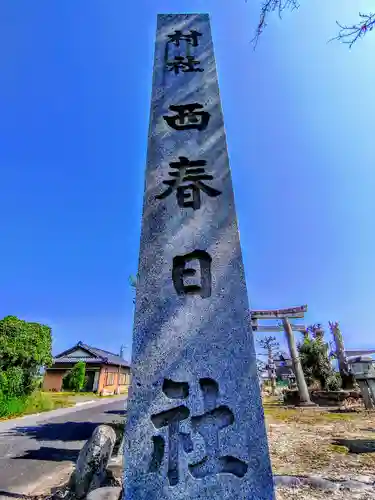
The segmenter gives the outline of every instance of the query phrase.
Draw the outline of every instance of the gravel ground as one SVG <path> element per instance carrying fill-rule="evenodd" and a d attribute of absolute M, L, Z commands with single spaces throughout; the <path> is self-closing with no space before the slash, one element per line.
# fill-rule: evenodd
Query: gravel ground
<path fill-rule="evenodd" d="M 323 500 L 321 499 L 329 500 L 371 500 L 375 499 L 375 493 L 369 492 L 358 492 L 342 491 L 330 492 L 314 489 L 308 487 L 290 488 L 281 487 L 276 489 L 276 500 Z"/>
<path fill-rule="evenodd" d="M 340 480 L 352 479 L 367 482 L 375 482 L 375 413 L 363 411 L 352 413 L 333 413 L 314 410 L 289 410 L 265 405 L 268 436 L 274 474 L 291 475 L 318 475 L 327 479 Z"/>
<path fill-rule="evenodd" d="M 298 476 L 318 476 L 332 481 L 347 480 L 354 480 L 373 485 L 375 481 L 375 412 L 368 412 L 363 409 L 345 412 L 328 410 L 286 409 L 280 406 L 275 402 L 264 402 L 269 444 L 273 470 L 274 474 Z M 308 487 L 290 487 L 278 486 L 276 490 L 277 494 L 277 500 L 332 499 L 349 500 L 360 500 L 375 499 L 375 491 L 325 491 Z"/>

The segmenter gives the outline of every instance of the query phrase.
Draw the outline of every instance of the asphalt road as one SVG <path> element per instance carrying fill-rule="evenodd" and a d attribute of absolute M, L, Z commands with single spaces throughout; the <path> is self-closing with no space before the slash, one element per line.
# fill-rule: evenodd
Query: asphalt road
<path fill-rule="evenodd" d="M 18 495 L 39 494 L 46 488 L 56 485 L 56 481 L 62 481 L 70 474 L 82 446 L 91 435 L 96 426 L 107 423 L 120 422 L 124 419 L 124 413 L 125 397 L 114 400 L 97 402 L 73 408 L 58 410 L 53 412 L 0 423 L 0 499 L 7 499 L 14 498 Z"/>

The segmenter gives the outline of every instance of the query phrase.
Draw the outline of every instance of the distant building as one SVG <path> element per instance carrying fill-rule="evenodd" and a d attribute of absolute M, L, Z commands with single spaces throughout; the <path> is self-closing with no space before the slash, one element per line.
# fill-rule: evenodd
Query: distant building
<path fill-rule="evenodd" d="M 375 349 L 349 349 L 344 351 L 347 357 L 352 357 L 364 355 L 371 355 L 371 357 L 374 357 L 375 353 Z"/>
<path fill-rule="evenodd" d="M 284 352 L 283 352 L 278 355 L 274 357 L 274 362 L 276 370 L 276 374 L 277 380 L 281 380 L 285 381 L 291 379 L 289 378 L 294 378 L 294 374 L 292 366 L 292 362 L 290 356 Z"/>
<path fill-rule="evenodd" d="M 61 353 L 54 357 L 52 366 L 46 370 L 43 383 L 43 390 L 48 391 L 62 391 L 63 376 L 79 361 L 84 361 L 86 364 L 86 384 L 83 391 L 88 392 L 95 392 L 106 395 L 126 392 L 130 384 L 130 364 L 119 355 L 78 342 L 75 346 Z"/>

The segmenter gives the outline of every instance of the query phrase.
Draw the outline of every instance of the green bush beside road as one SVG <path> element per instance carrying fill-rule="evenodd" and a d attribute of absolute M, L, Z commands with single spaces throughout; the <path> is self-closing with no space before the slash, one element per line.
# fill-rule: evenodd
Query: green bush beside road
<path fill-rule="evenodd" d="M 65 407 L 73 406 L 73 403 L 68 399 L 63 397 L 57 398 L 51 395 L 37 391 L 28 396 L 4 396 L 0 397 L 0 419 L 4 419 L 13 418 L 19 416 L 42 412 Z"/>

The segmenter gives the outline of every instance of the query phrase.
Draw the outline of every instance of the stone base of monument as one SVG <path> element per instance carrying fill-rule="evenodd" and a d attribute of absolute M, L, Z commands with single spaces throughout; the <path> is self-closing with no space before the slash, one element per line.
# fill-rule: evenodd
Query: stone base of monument
<path fill-rule="evenodd" d="M 310 394 L 311 401 L 313 406 L 324 407 L 345 407 L 347 401 L 356 401 L 360 406 L 362 401 L 362 395 L 357 391 L 347 391 L 343 390 L 339 391 L 320 391 L 312 391 Z M 288 390 L 284 392 L 284 403 L 289 406 L 312 407 L 305 404 L 300 403 L 298 392 L 297 390 Z"/>
<path fill-rule="evenodd" d="M 302 402 L 300 401 L 294 406 L 302 408 L 313 408 L 319 406 L 316 403 L 312 402 Z"/>

